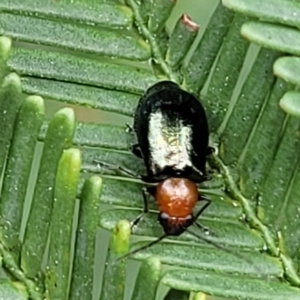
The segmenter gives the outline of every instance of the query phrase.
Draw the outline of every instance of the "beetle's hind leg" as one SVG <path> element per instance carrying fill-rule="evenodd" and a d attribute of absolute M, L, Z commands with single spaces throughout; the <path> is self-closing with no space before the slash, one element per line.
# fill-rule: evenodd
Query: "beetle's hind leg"
<path fill-rule="evenodd" d="M 92 161 L 100 167 L 100 168 L 103 167 L 107 168 L 108 170 L 117 171 L 118 171 L 129 176 L 129 177 L 136 178 L 141 178 L 141 176 L 137 174 L 126 168 L 119 165 L 114 165 L 103 161 L 97 160 L 96 159 Z"/>
<path fill-rule="evenodd" d="M 148 196 L 153 194 L 153 187 L 143 187 L 142 190 L 143 201 L 144 205 L 143 212 L 136 217 L 131 223 L 131 229 L 132 231 L 134 227 L 138 225 L 138 224 L 149 211 L 148 202 Z"/>
<path fill-rule="evenodd" d="M 135 144 L 131 146 L 131 152 L 136 156 L 140 158 L 144 158 L 142 156 L 142 154 L 139 144 Z"/>
<path fill-rule="evenodd" d="M 211 231 L 208 227 L 204 226 L 198 222 L 197 221 L 199 218 L 208 207 L 211 203 L 211 200 L 205 196 L 199 195 L 198 200 L 199 201 L 206 201 L 206 202 L 196 214 L 194 217 L 194 224 L 201 230 L 206 234 L 215 236 L 214 232 Z"/>
<path fill-rule="evenodd" d="M 128 123 L 125 123 L 125 127 L 127 127 L 125 129 L 126 133 L 132 134 L 134 130 L 133 131 L 133 127 Z"/>

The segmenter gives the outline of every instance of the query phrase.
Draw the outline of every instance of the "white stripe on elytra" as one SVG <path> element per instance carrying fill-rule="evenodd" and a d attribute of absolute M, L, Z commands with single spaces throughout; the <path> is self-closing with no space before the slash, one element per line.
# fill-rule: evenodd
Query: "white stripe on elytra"
<path fill-rule="evenodd" d="M 148 136 L 151 156 L 153 165 L 152 164 L 153 171 L 158 171 L 167 166 L 171 166 L 175 169 L 181 170 L 187 166 L 193 166 L 190 159 L 191 143 L 191 137 L 192 131 L 190 126 L 184 125 L 181 119 L 177 119 L 176 123 L 167 125 L 167 121 L 160 111 L 150 114 Z"/>

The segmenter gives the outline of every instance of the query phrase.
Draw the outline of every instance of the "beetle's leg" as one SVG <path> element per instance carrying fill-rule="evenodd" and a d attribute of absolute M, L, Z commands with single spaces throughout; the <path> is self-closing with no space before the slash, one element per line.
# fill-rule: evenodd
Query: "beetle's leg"
<path fill-rule="evenodd" d="M 206 174 L 199 173 L 199 171 L 195 168 L 193 168 L 193 172 L 189 175 L 189 178 L 193 181 L 199 183 L 210 180 L 211 178 L 212 177 Z"/>
<path fill-rule="evenodd" d="M 131 223 L 131 229 L 138 224 L 149 211 L 148 204 L 148 197 L 149 193 L 148 188 L 144 187 L 143 186 L 142 191 L 144 205 L 143 212 L 136 217 Z"/>
<path fill-rule="evenodd" d="M 131 150 L 133 154 L 140 158 L 144 158 L 142 156 L 142 154 L 139 144 L 135 144 L 131 146 Z"/>
<path fill-rule="evenodd" d="M 125 128 L 126 132 L 127 133 L 132 133 L 133 131 L 133 127 L 127 123 L 125 123 L 126 130 Z"/>
<path fill-rule="evenodd" d="M 209 204 L 205 204 L 207 205 L 203 207 L 205 207 L 203 211 L 202 212 L 210 205 L 211 201 L 211 199 L 205 196 L 201 195 L 198 196 L 198 201 L 202 201 L 200 200 L 204 201 L 203 200 L 207 202 Z"/>
<path fill-rule="evenodd" d="M 103 161 L 97 160 L 93 160 L 93 162 L 97 164 L 100 167 L 104 167 L 110 170 L 117 171 L 119 171 L 134 178 L 141 178 L 141 176 L 137 174 L 126 168 L 119 165 L 114 165 Z"/>
<path fill-rule="evenodd" d="M 197 221 L 198 219 L 201 215 L 208 207 L 211 203 L 211 200 L 205 196 L 199 195 L 198 200 L 199 201 L 203 200 L 206 201 L 206 202 L 196 214 L 194 217 L 194 223 L 196 226 L 207 234 L 213 234 L 208 228 L 202 225 L 198 222 Z"/>

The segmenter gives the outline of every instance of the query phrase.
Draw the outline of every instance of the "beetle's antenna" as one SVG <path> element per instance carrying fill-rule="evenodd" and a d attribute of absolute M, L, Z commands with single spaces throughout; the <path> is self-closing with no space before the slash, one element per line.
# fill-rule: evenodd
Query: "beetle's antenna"
<path fill-rule="evenodd" d="M 130 256 L 134 254 L 150 247 L 158 243 L 167 237 L 169 236 L 166 234 L 165 234 L 163 235 L 162 236 L 147 244 L 138 248 L 138 249 L 133 250 L 122 256 L 117 259 L 117 261 L 119 261 Z"/>
<path fill-rule="evenodd" d="M 186 229 L 186 232 L 203 241 L 204 241 L 209 244 L 214 246 L 214 247 L 230 254 L 248 263 L 248 264 L 253 266 L 259 274 L 262 274 L 262 269 L 255 265 L 252 260 L 242 255 L 235 251 L 229 249 L 213 241 L 212 241 L 201 235 L 199 235 L 195 233 L 188 229 Z"/>

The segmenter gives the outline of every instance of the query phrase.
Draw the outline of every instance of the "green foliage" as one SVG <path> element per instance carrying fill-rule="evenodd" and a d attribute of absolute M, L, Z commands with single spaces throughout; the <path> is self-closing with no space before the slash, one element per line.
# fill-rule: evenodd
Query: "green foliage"
<path fill-rule="evenodd" d="M 159 0 L 95 1 L 2 0 L 0 4 L 0 80 L 0 171 L 2 175 L 0 209 L 0 252 L 2 268 L 7 276 L 0 281 L 0 299 L 73 299 L 123 299 L 126 286 L 126 268 L 128 258 L 117 260 L 130 250 L 139 248 L 163 233 L 157 222 L 157 208 L 154 202 L 149 203 L 150 212 L 132 233 L 146 238 L 129 243 L 130 223 L 142 210 L 141 188 L 143 183 L 112 167 L 106 168 L 94 162 L 103 161 L 113 166 L 120 165 L 135 174 L 146 172 L 141 161 L 129 152 L 131 136 L 127 134 L 125 125 L 77 122 L 72 108 L 62 108 L 50 120 L 44 116 L 48 104 L 55 100 L 68 104 L 117 113 L 124 116 L 132 116 L 139 97 L 147 88 L 160 79 L 171 79 L 199 96 L 207 111 L 213 142 L 218 151 L 208 159 L 213 178 L 200 186 L 201 193 L 209 195 L 213 203 L 200 219 L 213 232 L 207 239 L 224 247 L 229 251 L 213 247 L 186 233 L 169 239 L 131 256 L 142 262 L 132 293 L 132 299 L 163 299 L 157 292 L 159 285 L 171 288 L 164 299 L 206 299 L 208 295 L 241 299 L 261 300 L 265 299 L 295 300 L 300 298 L 300 280 L 298 270 L 300 240 L 299 221 L 300 174 L 299 161 L 299 120 L 292 115 L 299 116 L 299 91 L 292 85 L 299 85 L 299 3 L 288 0 L 225 0 L 217 5 L 208 23 L 197 25 L 185 15 L 177 19 L 171 32 L 166 24 L 175 6 L 175 1 Z M 100 240 L 100 257 L 96 250 L 98 226 L 113 231 L 109 246 Z M 107 262 L 101 266 L 103 282 L 93 276 L 101 256 Z M 251 41 L 263 47 L 254 49 Z"/>

